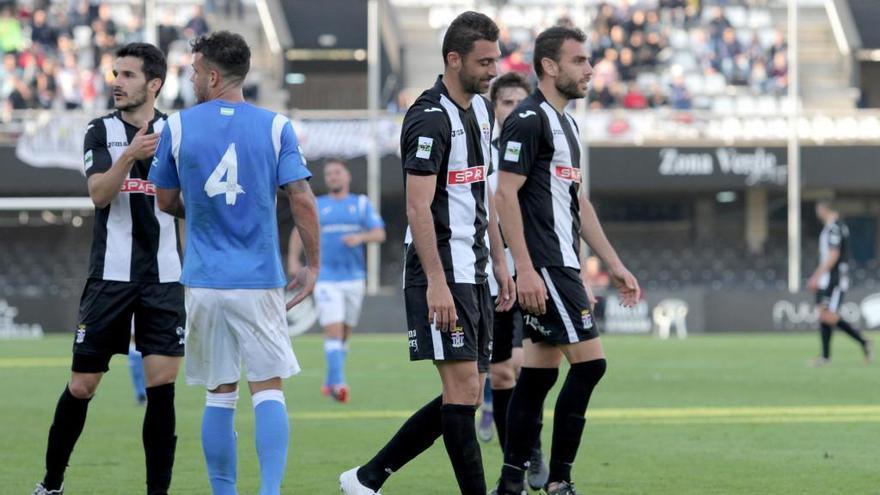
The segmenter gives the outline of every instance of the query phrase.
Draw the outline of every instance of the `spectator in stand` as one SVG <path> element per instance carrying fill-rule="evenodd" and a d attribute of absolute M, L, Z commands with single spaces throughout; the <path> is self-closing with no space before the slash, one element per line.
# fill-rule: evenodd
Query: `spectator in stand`
<path fill-rule="evenodd" d="M 500 65 L 502 72 L 517 72 L 527 76 L 531 74 L 532 69 L 532 65 L 523 52 L 523 47 L 517 47 L 510 55 L 502 60 Z"/>
<path fill-rule="evenodd" d="M 34 44 L 40 45 L 47 50 L 54 50 L 57 45 L 57 33 L 54 28 L 47 23 L 47 15 L 46 11 L 42 9 L 38 9 L 33 12 L 31 23 L 31 39 Z"/>
<path fill-rule="evenodd" d="M 616 16 L 613 7 L 607 3 L 604 2 L 599 4 L 598 14 L 593 24 L 594 29 L 601 35 L 604 37 L 609 36 L 612 28 L 620 23 L 620 22 Z"/>
<path fill-rule="evenodd" d="M 648 103 L 651 108 L 659 108 L 667 106 L 668 102 L 667 98 L 660 85 L 656 83 L 653 83 L 648 93 Z"/>
<path fill-rule="evenodd" d="M 770 90 L 777 95 L 782 95 L 787 91 L 788 85 L 788 81 L 787 77 L 788 73 L 788 67 L 785 52 L 777 52 L 772 60 L 769 73 L 770 81 Z"/>
<path fill-rule="evenodd" d="M 604 109 L 613 107 L 615 104 L 615 98 L 605 80 L 600 78 L 601 79 L 595 79 L 588 93 L 588 100 L 590 108 L 597 109 Z"/>
<path fill-rule="evenodd" d="M 729 20 L 725 17 L 723 7 L 717 6 L 712 8 L 711 18 L 709 25 L 709 33 L 712 41 L 720 41 L 725 30 L 732 27 L 732 25 Z"/>
<path fill-rule="evenodd" d="M 14 15 L 12 7 L 8 5 L 0 6 L 0 49 L 3 53 L 16 52 L 22 50 L 25 44 L 23 36 L 21 23 Z"/>
<path fill-rule="evenodd" d="M 180 38 L 180 33 L 172 11 L 167 9 L 163 14 L 161 21 L 158 28 L 158 43 L 160 50 L 167 54 L 169 50 L 171 43 Z"/>
<path fill-rule="evenodd" d="M 749 85 L 751 73 L 751 62 L 746 53 L 745 52 L 741 52 L 734 57 L 729 83 L 735 86 L 745 86 Z"/>
<path fill-rule="evenodd" d="M 622 100 L 623 107 L 629 109 L 644 109 L 648 107 L 648 100 L 646 96 L 635 82 L 632 82 L 628 84 L 628 89 Z"/>
<path fill-rule="evenodd" d="M 752 66 L 749 80 L 749 84 L 753 91 L 757 93 L 764 93 L 768 92 L 768 76 L 766 64 L 762 59 L 758 59 Z"/>
<path fill-rule="evenodd" d="M 629 45 L 633 55 L 634 61 L 634 65 L 637 67 L 654 67 L 656 62 L 656 58 L 652 51 L 645 43 L 645 37 L 643 31 L 636 31 L 630 36 Z"/>
<path fill-rule="evenodd" d="M 634 60 L 632 48 L 626 47 L 621 50 L 619 60 L 617 64 L 617 69 L 620 79 L 625 82 L 634 81 L 637 75 L 637 69 Z"/>
<path fill-rule="evenodd" d="M 193 9 L 193 15 L 185 26 L 184 33 L 187 38 L 195 38 L 204 34 L 210 31 L 207 21 L 204 14 L 204 8 L 200 5 L 196 5 Z"/>
<path fill-rule="evenodd" d="M 772 44 L 768 50 L 768 60 L 773 60 L 777 54 L 781 53 L 785 55 L 787 52 L 788 47 L 784 35 L 781 31 L 776 31 L 774 34 L 774 39 Z"/>
<path fill-rule="evenodd" d="M 669 93 L 669 102 L 672 107 L 677 110 L 688 110 L 692 108 L 692 97 L 685 83 L 684 75 L 680 71 L 674 71 L 672 83 L 671 82 Z"/>

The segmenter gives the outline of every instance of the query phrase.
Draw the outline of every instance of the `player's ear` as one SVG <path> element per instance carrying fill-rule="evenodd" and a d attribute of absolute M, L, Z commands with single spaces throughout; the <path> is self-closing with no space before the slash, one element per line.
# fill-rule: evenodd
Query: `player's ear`
<path fill-rule="evenodd" d="M 454 70 L 460 70 L 462 63 L 462 59 L 461 55 L 457 52 L 452 51 L 447 54 L 447 65 Z"/>
<path fill-rule="evenodd" d="M 547 57 L 543 57 L 541 60 L 541 64 L 543 69 L 544 74 L 546 74 L 552 77 L 556 77 L 558 74 L 558 68 L 559 68 L 557 63 L 551 59 Z"/>
<path fill-rule="evenodd" d="M 157 96 L 163 84 L 162 80 L 158 78 L 155 78 L 148 82 L 148 90 L 152 92 L 153 94 Z"/>

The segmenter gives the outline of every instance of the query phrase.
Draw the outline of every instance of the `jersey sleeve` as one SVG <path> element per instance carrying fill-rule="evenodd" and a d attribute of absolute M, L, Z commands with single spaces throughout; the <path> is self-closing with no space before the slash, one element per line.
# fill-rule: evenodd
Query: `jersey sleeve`
<path fill-rule="evenodd" d="M 180 188 L 180 182 L 177 165 L 173 152 L 173 147 L 171 130 L 169 125 L 165 125 L 160 135 L 159 140 L 150 169 L 148 178 L 156 187 L 164 189 L 176 189 Z"/>
<path fill-rule="evenodd" d="M 521 107 L 516 109 L 504 122 L 501 132 L 498 151 L 499 157 L 499 169 L 521 175 L 528 175 L 532 165 L 537 159 L 540 140 L 543 126 L 540 115 L 536 111 Z"/>
<path fill-rule="evenodd" d="M 373 207 L 372 204 L 366 196 L 360 196 L 362 202 L 363 202 L 362 227 L 366 230 L 370 230 L 378 228 L 384 228 L 385 225 L 383 220 Z"/>
<path fill-rule="evenodd" d="M 83 156 L 84 173 L 88 177 L 97 173 L 104 173 L 112 167 L 112 158 L 108 150 L 106 142 L 106 130 L 103 123 L 99 120 L 94 120 L 88 126 L 84 137 Z"/>
<path fill-rule="evenodd" d="M 839 224 L 834 224 L 830 226 L 827 238 L 828 246 L 831 248 L 840 248 L 842 244 L 843 238 L 843 233 L 841 228 Z"/>
<path fill-rule="evenodd" d="M 401 139 L 401 152 L 404 172 L 416 175 L 435 175 L 439 173 L 450 137 L 451 129 L 447 118 L 441 107 L 422 104 L 418 104 L 411 108 L 404 121 Z"/>
<path fill-rule="evenodd" d="M 306 162 L 291 123 L 289 119 L 284 125 L 282 129 L 280 146 L 277 169 L 278 185 L 283 186 L 289 183 L 310 178 L 312 174 L 306 166 Z"/>

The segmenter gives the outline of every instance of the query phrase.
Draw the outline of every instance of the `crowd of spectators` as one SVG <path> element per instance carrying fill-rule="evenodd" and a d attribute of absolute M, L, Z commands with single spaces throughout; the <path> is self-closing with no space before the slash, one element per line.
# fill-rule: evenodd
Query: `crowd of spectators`
<path fill-rule="evenodd" d="M 33 7 L 17 6 L 13 1 L 0 4 L 0 49 L 3 53 L 0 68 L 0 101 L 3 105 L 0 119 L 9 120 L 13 110 L 38 109 L 83 109 L 92 112 L 112 107 L 113 55 L 117 48 L 129 42 L 144 41 L 143 14 L 140 7 L 89 0 L 54 1 L 32 2 Z M 191 74 L 191 62 L 186 40 L 207 32 L 210 28 L 200 5 L 188 3 L 184 9 L 169 9 L 161 14 L 158 32 L 158 44 L 168 57 L 168 74 L 160 96 L 159 106 L 164 109 L 182 108 L 196 102 L 191 85 L 186 83 Z"/>
<path fill-rule="evenodd" d="M 592 108 L 619 108 L 640 109 L 667 106 L 677 109 L 708 107 L 711 99 L 698 97 L 724 94 L 783 95 L 787 90 L 787 45 L 782 32 L 772 26 L 769 11 L 759 2 L 716 2 L 704 7 L 699 0 L 647 0 L 631 3 L 626 0 L 598 3 L 586 30 L 594 74 L 588 101 Z M 532 43 L 537 29 L 501 26 L 502 72 L 517 71 L 531 76 Z M 556 23 L 575 26 L 571 18 L 563 16 Z"/>

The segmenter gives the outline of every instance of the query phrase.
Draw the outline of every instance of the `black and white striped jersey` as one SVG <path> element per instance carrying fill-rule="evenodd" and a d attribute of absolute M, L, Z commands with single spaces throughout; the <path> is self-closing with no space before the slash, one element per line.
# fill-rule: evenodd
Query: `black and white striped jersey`
<path fill-rule="evenodd" d="M 181 266 L 176 219 L 158 209 L 155 199 L 155 186 L 147 180 L 152 159 L 135 162 L 118 195 L 105 208 L 96 208 L 90 259 L 89 278 L 128 282 L 176 282 L 180 280 Z M 118 111 L 91 121 L 87 128 L 84 145 L 84 167 L 86 176 L 107 172 L 120 157 L 138 131 L 138 127 L 125 122 Z M 162 132 L 167 116 L 157 110 L 148 132 Z"/>
<path fill-rule="evenodd" d="M 849 265 L 848 260 L 849 256 L 848 249 L 849 232 L 848 227 L 839 219 L 825 225 L 820 234 L 819 243 L 819 249 L 820 263 L 825 263 L 829 256 L 832 249 L 839 249 L 839 257 L 833 268 L 821 277 L 818 284 L 820 289 L 839 288 L 844 291 L 849 289 Z"/>
<path fill-rule="evenodd" d="M 527 178 L 518 195 L 522 212 L 525 241 L 532 261 L 536 268 L 549 267 L 568 267 L 579 269 L 580 221 L 578 193 L 581 179 L 580 166 L 581 151 L 577 125 L 570 115 L 557 112 L 546 100 L 539 89 L 526 97 L 505 121 L 500 136 L 500 170 L 523 175 Z"/>
<path fill-rule="evenodd" d="M 404 119 L 401 134 L 401 152 L 404 174 L 437 175 L 437 183 L 431 209 L 434 220 L 439 254 L 448 283 L 462 283 L 479 284 L 486 281 L 486 265 L 489 253 L 485 237 L 488 222 L 486 204 L 486 179 L 491 164 L 490 145 L 494 114 L 491 104 L 482 96 L 474 96 L 468 109 L 460 108 L 449 96 L 441 77 L 434 86 L 423 93 L 409 109 Z M 411 231 L 409 226 L 406 233 L 406 245 L 404 287 L 426 285 L 427 279 L 413 244 Z"/>

